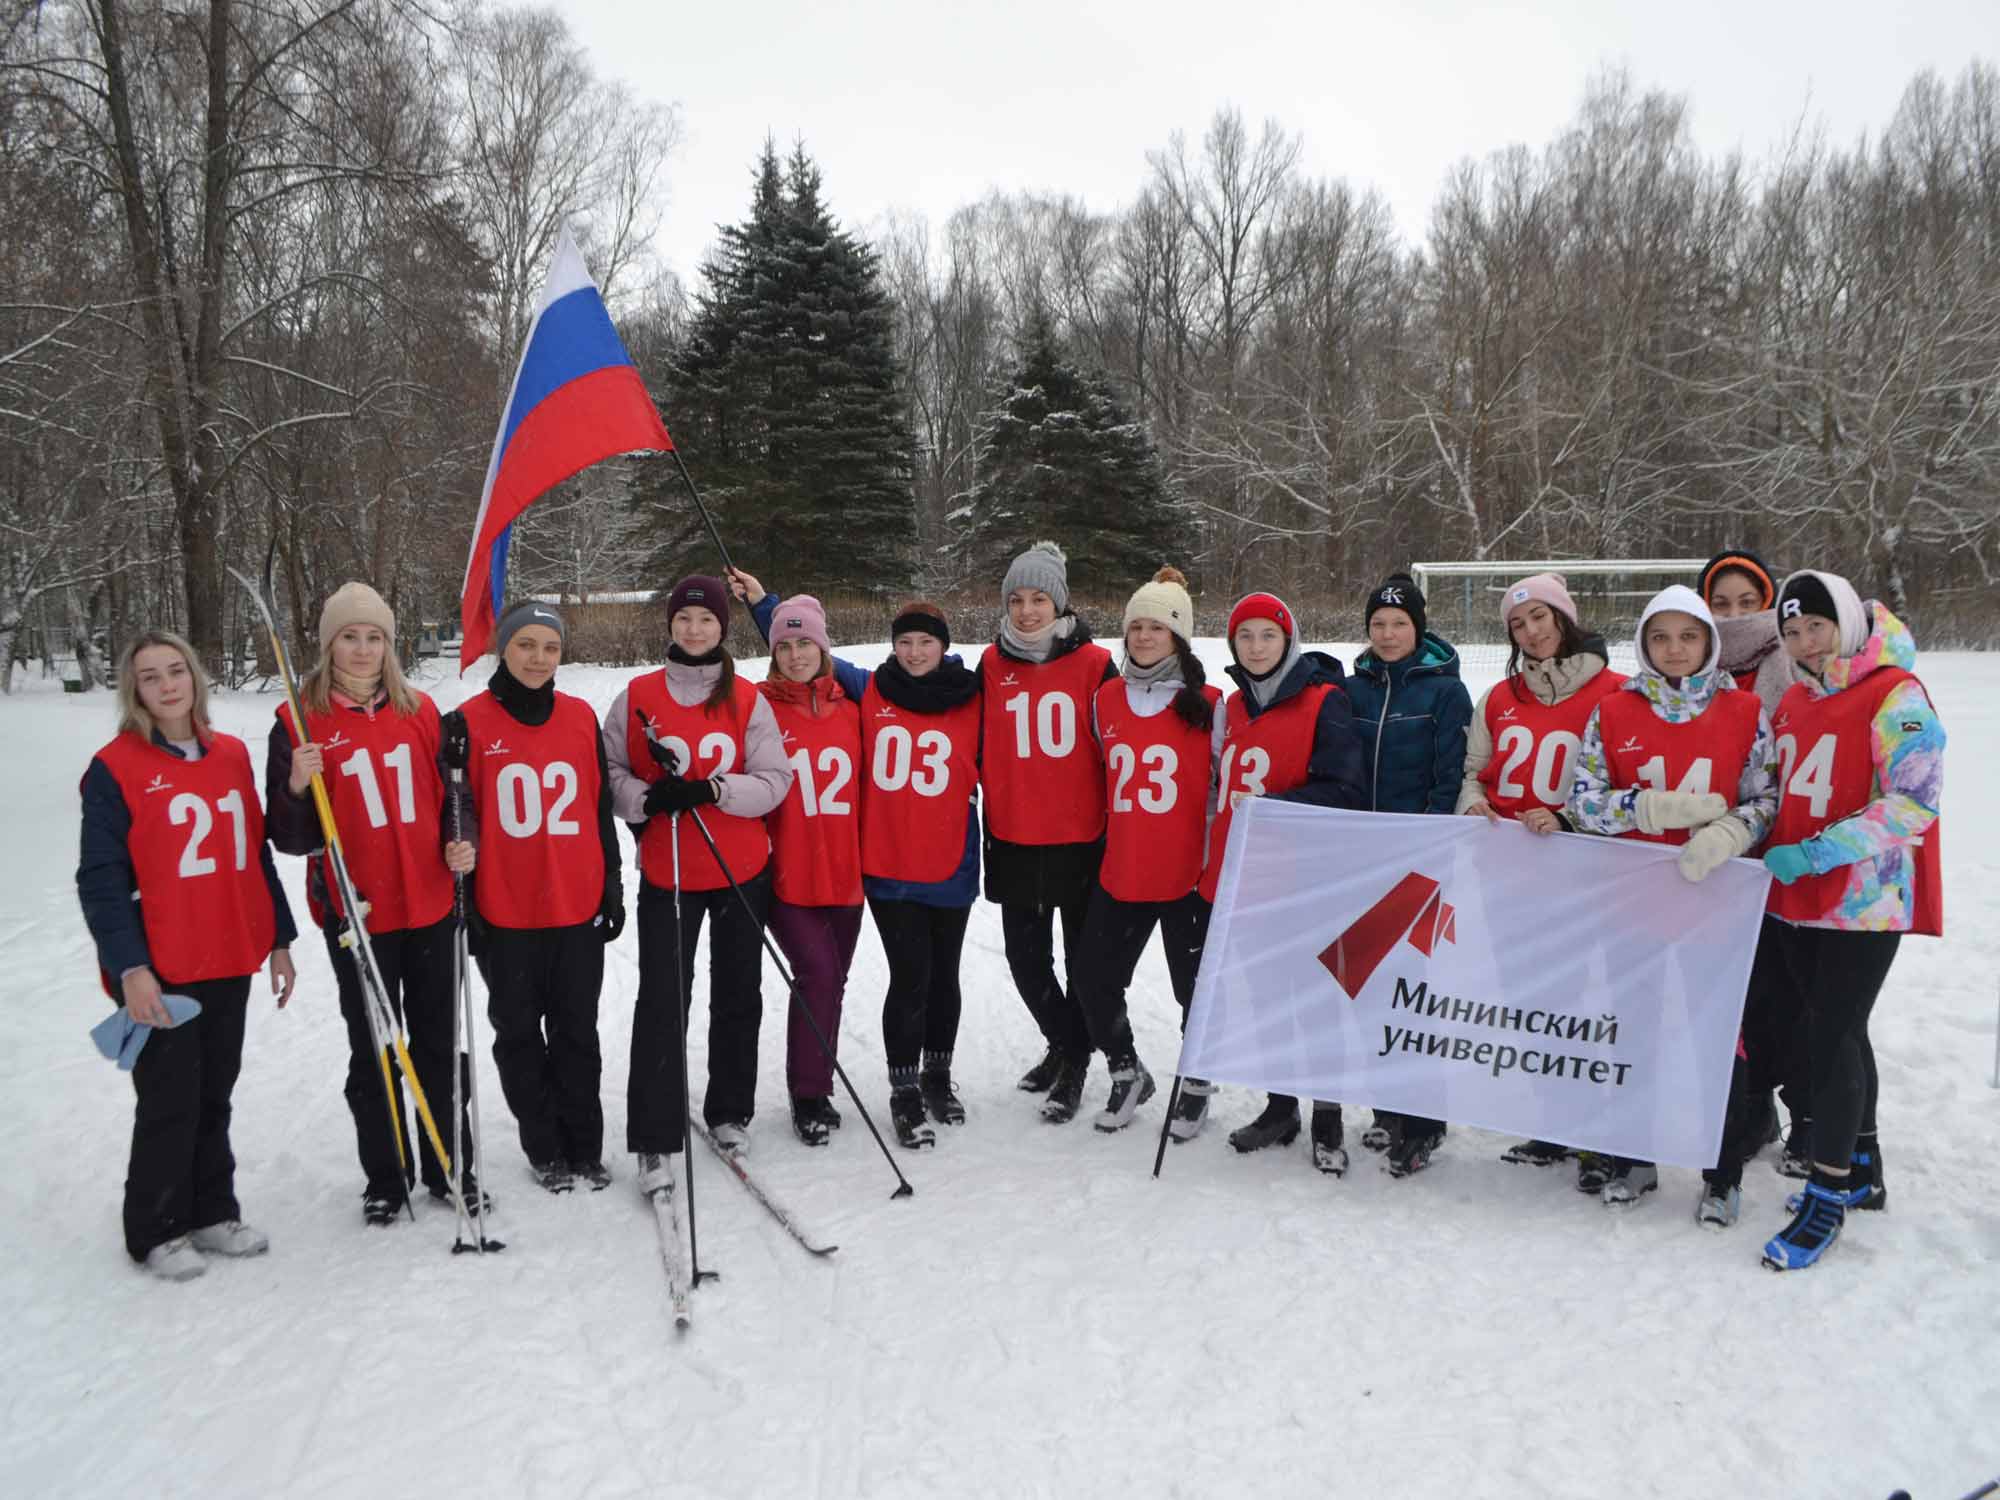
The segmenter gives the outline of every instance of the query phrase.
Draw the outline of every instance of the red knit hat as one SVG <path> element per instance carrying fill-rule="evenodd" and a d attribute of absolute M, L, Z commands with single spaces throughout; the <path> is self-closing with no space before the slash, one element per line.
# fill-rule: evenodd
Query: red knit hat
<path fill-rule="evenodd" d="M 1232 639 L 1240 626 L 1248 620 L 1267 619 L 1277 624 L 1288 640 L 1295 637 L 1295 622 L 1287 605 L 1275 595 L 1267 592 L 1258 592 L 1246 596 L 1235 605 L 1228 618 L 1226 635 Z"/>

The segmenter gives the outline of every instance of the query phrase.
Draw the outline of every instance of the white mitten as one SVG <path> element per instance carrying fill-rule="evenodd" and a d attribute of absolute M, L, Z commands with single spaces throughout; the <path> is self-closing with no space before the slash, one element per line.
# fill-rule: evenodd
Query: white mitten
<path fill-rule="evenodd" d="M 1698 829 L 1683 847 L 1678 859 L 1678 870 L 1687 881 L 1699 883 L 1730 859 L 1747 854 L 1752 840 L 1747 826 L 1734 816 L 1724 816 Z"/>
<path fill-rule="evenodd" d="M 1643 833 L 1656 835 L 1673 830 L 1699 828 L 1725 815 L 1730 807 L 1728 800 L 1718 793 L 1694 793 L 1647 789 L 1639 792 L 1635 806 L 1636 817 Z"/>

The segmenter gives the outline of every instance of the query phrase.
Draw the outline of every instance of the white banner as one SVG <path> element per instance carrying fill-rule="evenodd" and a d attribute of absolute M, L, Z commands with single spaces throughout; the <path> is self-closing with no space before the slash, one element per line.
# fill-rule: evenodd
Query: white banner
<path fill-rule="evenodd" d="M 1718 1154 L 1741 1013 L 1770 878 L 1759 862 L 1734 859 L 1697 886 L 1678 875 L 1673 848 L 1576 834 L 1538 837 L 1517 825 L 1467 817 L 1343 812 L 1255 797 L 1238 808 L 1181 1053 L 1180 1073 L 1350 1105 L 1368 1105 L 1679 1166 L 1709 1168 Z"/>

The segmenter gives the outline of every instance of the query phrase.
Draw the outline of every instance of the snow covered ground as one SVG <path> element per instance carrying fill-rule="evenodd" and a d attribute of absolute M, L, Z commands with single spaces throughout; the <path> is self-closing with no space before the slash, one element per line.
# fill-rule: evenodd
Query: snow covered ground
<path fill-rule="evenodd" d="M 1719 1236 L 1693 1224 L 1697 1174 L 1667 1168 L 1661 1192 L 1622 1218 L 1570 1190 L 1570 1175 L 1500 1165 L 1501 1138 L 1461 1129 L 1423 1176 L 1395 1183 L 1362 1151 L 1345 1181 L 1320 1178 L 1299 1146 L 1237 1159 L 1214 1128 L 1148 1176 L 1161 1099 L 1124 1135 L 1044 1125 L 1013 1083 L 1039 1042 L 1006 974 L 996 908 L 977 906 L 964 957 L 966 1008 L 956 1067 L 971 1119 L 928 1154 L 899 1156 L 919 1191 L 905 1202 L 853 1111 L 830 1149 L 809 1153 L 788 1131 L 782 1078 L 783 990 L 768 974 L 754 1167 L 841 1251 L 810 1262 L 705 1154 L 695 1161 L 702 1257 L 723 1276 L 697 1293 L 693 1331 L 673 1332 L 650 1217 L 620 1153 L 611 1191 L 550 1198 L 529 1184 L 489 1059 L 480 1048 L 498 1258 L 451 1258 L 452 1215 L 422 1198 L 416 1225 L 365 1229 L 342 1080 L 345 1043 L 324 948 L 300 943 L 301 992 L 284 1014 L 256 1002 L 234 1114 L 241 1200 L 274 1251 L 180 1287 L 150 1282 L 125 1261 L 117 1222 L 131 1091 L 85 1036 L 104 1010 L 73 888 L 78 775 L 111 730 L 111 700 L 30 689 L 0 704 L 0 756 L 14 793 L 0 894 L 0 999 L 13 1041 L 0 1065 L 0 1328 L 0 1487 L 8 1495 L 1036 1496 L 1606 1496 L 1957 1497 L 2000 1470 L 2000 1093 L 1990 1089 L 2000 948 L 2000 656 L 1936 654 L 1921 664 L 1952 738 L 1945 841 L 1949 939 L 1907 944 L 1876 1014 L 1891 1211 L 1860 1217 L 1820 1269 L 1781 1279 L 1757 1264 L 1790 1185 L 1764 1163 L 1747 1171 L 1743 1224 Z M 869 930 L 855 965 L 841 1055 L 887 1127 L 878 1015 L 886 968 Z M 602 1015 L 607 1146 L 621 1146 L 636 937 L 628 930 L 607 969 Z M 1131 994 L 1142 1054 L 1162 1073 L 1175 1059 L 1174 1008 L 1156 946 Z M 262 745 L 274 697 L 222 695 L 218 724 Z M 630 672 L 564 667 L 558 684 L 604 708 Z M 1217 1101 L 1223 1128 L 1253 1111 L 1247 1090 Z M 425 684 L 447 708 L 469 689 L 447 678 Z M 299 860 L 280 860 L 302 914 Z M 691 1069 L 702 1077 L 704 1025 L 696 1021 Z"/>

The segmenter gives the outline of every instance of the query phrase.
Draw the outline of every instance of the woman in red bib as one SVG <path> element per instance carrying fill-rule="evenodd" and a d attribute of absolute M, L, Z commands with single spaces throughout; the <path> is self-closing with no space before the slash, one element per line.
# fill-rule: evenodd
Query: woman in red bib
<path fill-rule="evenodd" d="M 231 1097 L 240 1066 L 251 977 L 267 962 L 280 1008 L 288 1002 L 297 980 L 288 948 L 297 933 L 268 848 L 249 751 L 241 740 L 211 729 L 207 682 L 191 647 L 177 635 L 155 629 L 139 636 L 124 653 L 117 671 L 120 733 L 94 756 L 81 782 L 82 830 L 77 887 L 105 986 L 133 1021 L 150 1028 L 132 1071 L 137 1100 L 123 1209 L 124 1236 L 131 1259 L 162 1279 L 185 1280 L 204 1273 L 204 1255 L 250 1256 L 268 1250 L 268 1238 L 241 1222 L 230 1139 Z M 195 1001 L 200 1012 L 175 1024 L 168 1003 Z"/>
<path fill-rule="evenodd" d="M 404 1120 L 401 1089 L 394 1090 L 395 1132 L 386 1120 L 380 1058 L 367 1023 L 358 958 L 340 943 L 344 923 L 310 791 L 311 776 L 321 773 L 352 879 L 367 905 L 366 923 L 376 961 L 396 1014 L 405 1020 L 416 1077 L 449 1139 L 455 1016 L 453 874 L 472 871 L 476 845 L 451 836 L 443 775 L 439 771 L 440 717 L 432 700 L 406 683 L 395 654 L 395 616 L 373 587 L 350 581 L 328 598 L 319 620 L 320 661 L 299 685 L 311 743 L 299 749 L 290 707 L 281 704 L 269 738 L 265 781 L 271 840 L 281 853 L 310 856 L 307 889 L 311 911 L 326 940 L 350 1047 L 344 1093 L 355 1127 L 367 1224 L 393 1224 L 420 1162 L 422 1181 L 433 1199 L 448 1199 L 447 1175 L 425 1133 Z M 477 1185 L 468 1171 L 463 1182 L 469 1203 Z M 462 1140 L 472 1140 L 469 1114 L 462 1123 Z"/>
<path fill-rule="evenodd" d="M 835 674 L 822 605 L 809 595 L 789 597 L 769 618 L 772 666 L 760 689 L 776 718 L 794 781 L 783 803 L 768 818 L 774 875 L 768 928 L 792 967 L 801 1005 L 788 1007 L 786 1070 L 795 1133 L 808 1146 L 825 1145 L 841 1119 L 832 1102 L 833 1066 L 813 1032 L 836 1048 L 844 991 L 864 913 L 860 842 L 862 744 L 859 707 Z"/>
<path fill-rule="evenodd" d="M 935 1145 L 934 1124 L 961 1125 L 967 1117 L 950 1072 L 961 1013 L 960 957 L 971 905 L 978 895 L 979 846 L 977 813 L 982 697 L 979 677 L 950 652 L 950 627 L 943 608 L 928 599 L 903 604 L 891 624 L 892 657 L 872 672 L 836 658 L 832 670 L 844 693 L 860 703 L 862 783 L 860 833 L 863 889 L 890 970 L 882 1023 L 891 1090 L 891 1118 L 900 1145 L 914 1150 Z M 788 605 L 739 568 L 731 581 L 768 637 Z"/>
<path fill-rule="evenodd" d="M 1876 1129 L 1877 1071 L 1867 1028 L 1869 1016 L 1905 933 L 1942 935 L 1939 829 L 1945 733 L 1922 684 L 1912 673 L 1916 652 L 1907 628 L 1879 602 L 1863 602 L 1845 578 L 1804 571 L 1785 580 L 1777 603 L 1783 638 L 1799 679 L 1782 699 L 1776 719 L 1781 798 L 1764 861 L 1774 876 L 1762 944 L 1775 952 L 1768 970 L 1783 1010 L 1804 1017 L 1810 1068 L 1810 1176 L 1789 1225 L 1765 1246 L 1764 1263 L 1780 1270 L 1810 1267 L 1836 1241 L 1849 1210 L 1881 1208 L 1887 1202 Z"/>
<path fill-rule="evenodd" d="M 793 776 L 771 706 L 752 684 L 739 678 L 726 645 L 729 588 L 715 577 L 692 575 L 676 584 L 667 601 L 671 639 L 666 666 L 634 678 L 605 716 L 603 738 L 618 817 L 640 826 L 639 971 L 628 1082 L 628 1148 L 636 1155 L 641 1193 L 671 1190 L 670 1157 L 684 1145 L 683 1026 L 692 1011 L 695 948 L 705 918 L 710 928 L 708 1084 L 702 1116 L 720 1148 L 743 1151 L 754 1110 L 761 1006 L 762 934 L 771 894 L 770 843 L 764 819 L 784 801 Z"/>
<path fill-rule="evenodd" d="M 1637 628 L 1637 674 L 1598 702 L 1586 726 L 1565 816 L 1580 831 L 1676 846 L 1680 875 L 1695 883 L 1763 841 L 1776 808 L 1775 749 L 1769 722 L 1755 694 L 1740 691 L 1720 664 L 1719 633 L 1706 603 L 1690 588 L 1674 584 L 1649 600 Z M 1741 1138 L 1748 1122 L 1740 1050 L 1732 1080 L 1721 1157 L 1708 1172 L 1696 1217 L 1719 1227 L 1734 1221 L 1742 1161 L 1755 1147 Z M 1613 1157 L 1599 1195 L 1607 1207 L 1628 1208 L 1659 1186 L 1655 1164 Z"/>
<path fill-rule="evenodd" d="M 1167 566 L 1133 595 L 1124 612 L 1125 658 L 1118 678 L 1101 685 L 1093 699 L 1092 726 L 1103 753 L 1107 815 L 1106 846 L 1076 959 L 1077 991 L 1093 1044 L 1105 1054 L 1112 1089 L 1095 1127 L 1106 1132 L 1123 1129 L 1155 1089 L 1154 1080 L 1138 1059 L 1125 997 L 1141 953 L 1159 927 L 1171 982 L 1185 1024 L 1212 907 L 1198 890 L 1224 728 L 1220 691 L 1206 683 L 1204 668 L 1191 650 L 1193 610 L 1183 573 Z M 1211 1084 L 1185 1079 L 1170 1129 L 1176 1140 L 1193 1139 L 1205 1121 Z"/>
<path fill-rule="evenodd" d="M 1080 965 L 1084 924 L 1103 851 L 1106 816 L 1103 758 L 1087 722 L 1098 687 L 1118 676 L 1108 650 L 1092 641 L 1087 624 L 1071 610 L 1065 556 L 1056 543 L 1043 541 L 1012 560 L 1001 587 L 1003 614 L 998 633 L 978 662 L 985 702 L 980 773 L 985 791 L 985 896 L 1001 907 L 1003 945 L 1015 986 L 1044 1040 L 1044 1055 L 1018 1082 L 1023 1091 L 1047 1094 L 1040 1113 L 1050 1123 L 1065 1123 L 1078 1113 L 1092 1044 L 1074 988 Z M 1061 915 L 1067 981 L 1057 979 L 1054 961 L 1054 925 Z"/>
<path fill-rule="evenodd" d="M 1480 697 L 1469 728 L 1464 774 L 1456 811 L 1498 823 L 1511 818 L 1540 836 L 1568 828 L 1563 813 L 1583 732 L 1598 702 L 1626 682 L 1624 675 L 1609 668 L 1609 650 L 1601 637 L 1583 627 L 1563 575 L 1543 573 L 1523 578 L 1502 591 L 1502 615 L 1511 643 L 1506 677 Z M 1600 1193 L 1608 1171 L 1608 1159 L 1540 1139 L 1517 1143 L 1502 1155 L 1507 1163 L 1554 1167 L 1577 1153 L 1579 1191 Z"/>
<path fill-rule="evenodd" d="M 1362 810 L 1368 806 L 1369 786 L 1365 756 L 1336 658 L 1299 649 L 1294 615 L 1279 597 L 1257 592 L 1239 601 L 1229 616 L 1228 635 L 1234 664 L 1226 670 L 1239 689 L 1226 702 L 1224 738 L 1200 894 L 1212 903 L 1218 890 L 1234 809 L 1244 798 L 1264 795 L 1322 806 Z M 1299 1135 L 1299 1102 L 1292 1096 L 1271 1093 L 1258 1117 L 1229 1134 L 1230 1145 L 1240 1153 L 1288 1144 Z M 1337 1176 L 1346 1169 L 1340 1105 L 1315 1101 L 1311 1126 L 1315 1167 Z"/>
<path fill-rule="evenodd" d="M 496 625 L 495 648 L 499 661 L 488 688 L 444 720 L 445 757 L 464 757 L 477 832 L 480 871 L 473 882 L 478 962 L 487 986 L 494 1060 L 535 1181 L 550 1193 L 569 1192 L 579 1178 L 598 1191 L 611 1179 L 604 1162 L 598 1010 L 606 946 L 623 930 L 625 911 L 609 784 L 595 715 L 587 702 L 554 688 L 567 630 L 559 613 L 544 603 L 525 601 L 507 608 Z"/>

